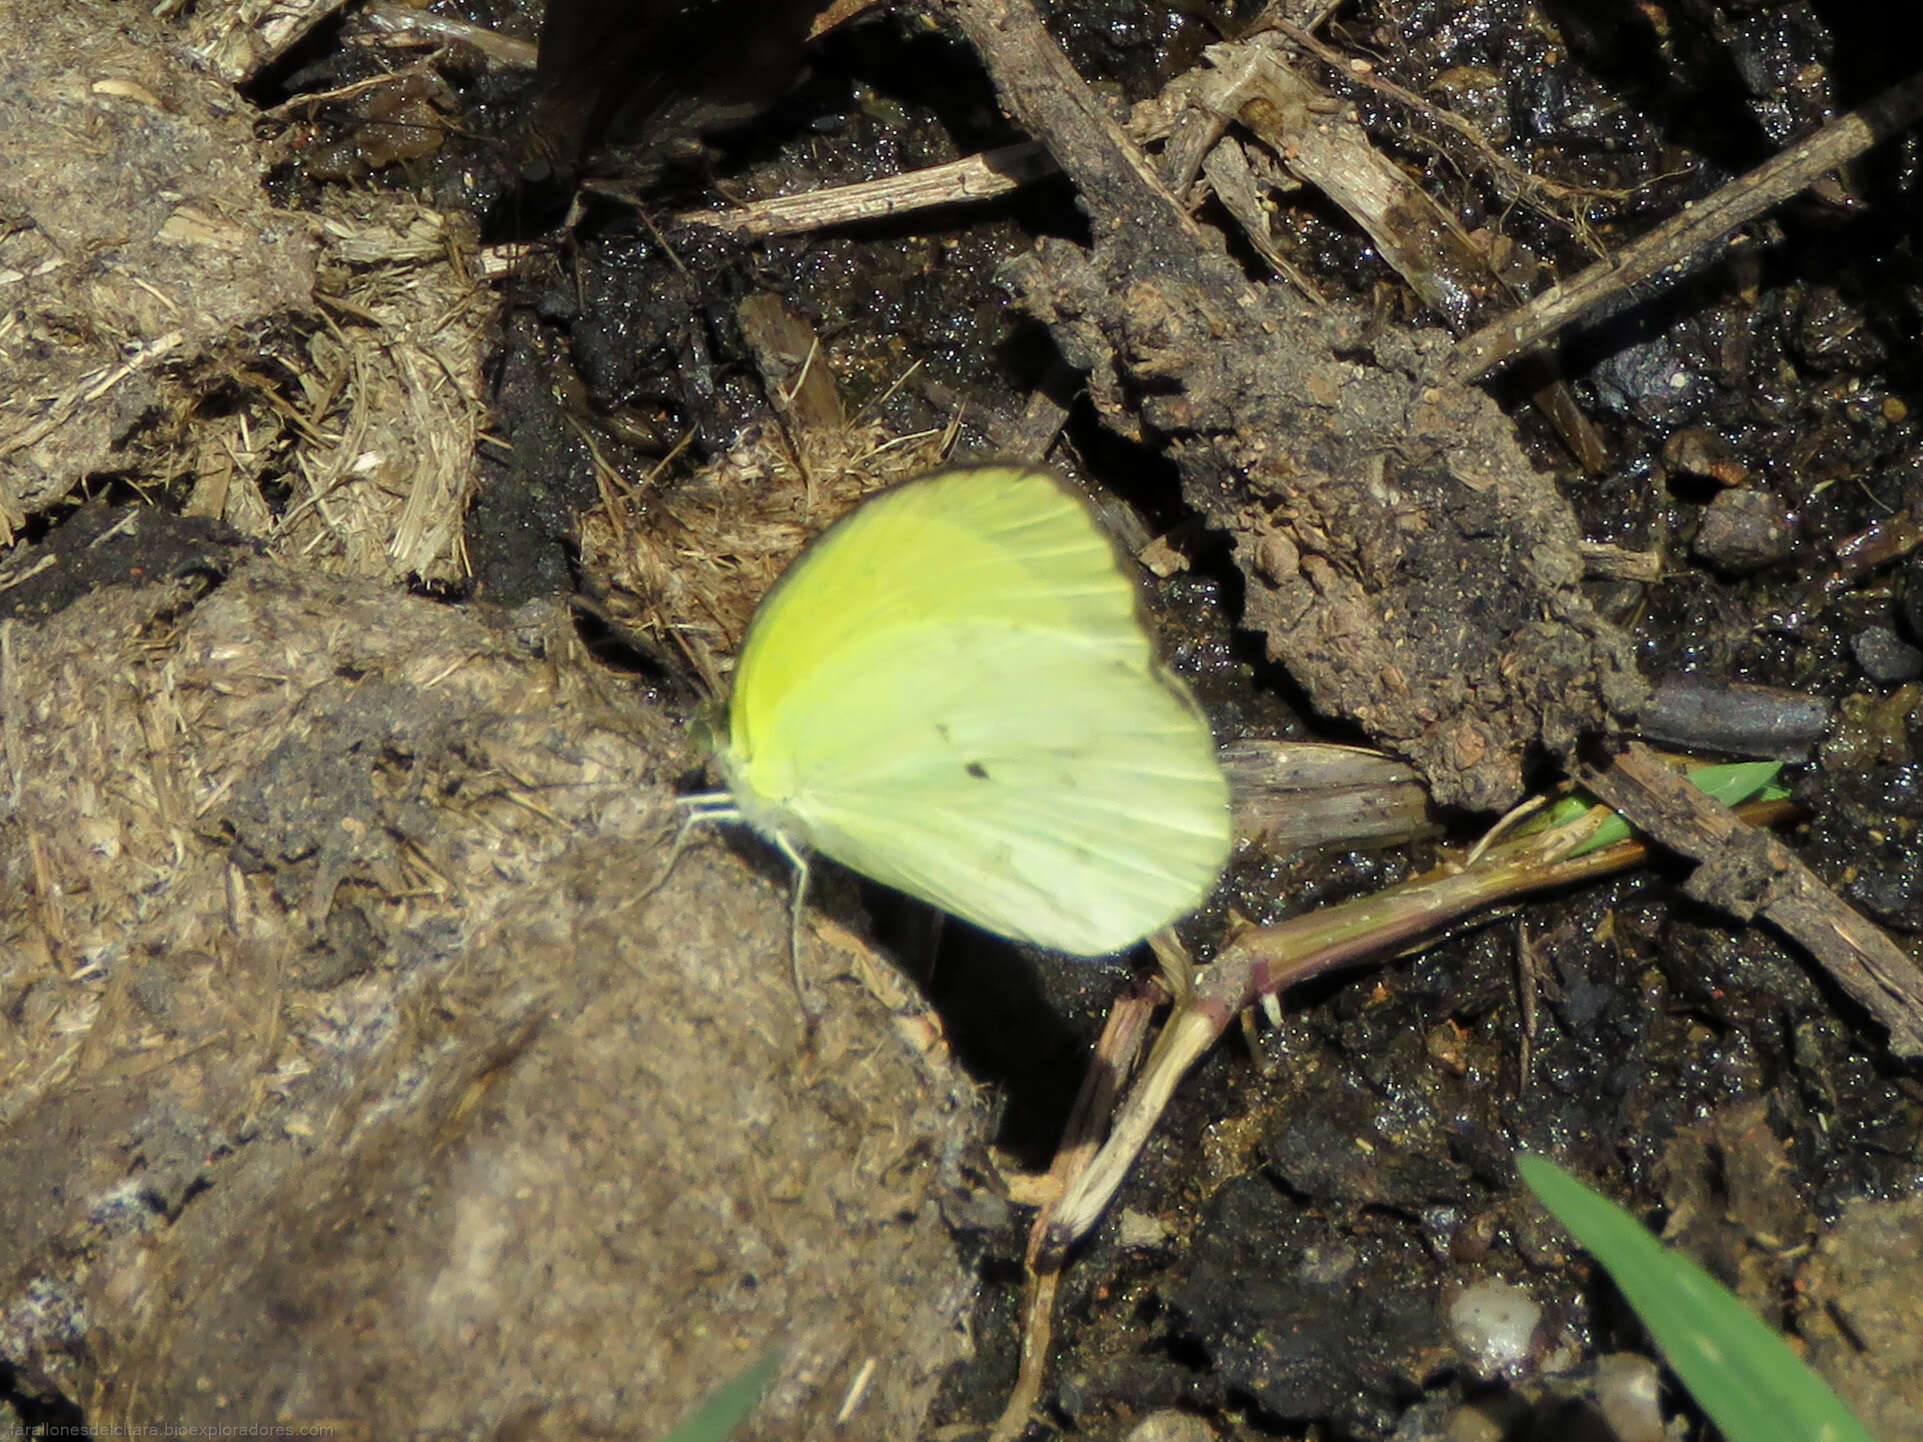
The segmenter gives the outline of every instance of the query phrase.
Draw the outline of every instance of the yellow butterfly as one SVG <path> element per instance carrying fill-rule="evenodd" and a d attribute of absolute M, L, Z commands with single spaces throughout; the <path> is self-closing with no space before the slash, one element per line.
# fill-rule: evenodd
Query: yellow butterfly
<path fill-rule="evenodd" d="M 1185 686 L 1159 664 L 1131 582 L 1083 500 L 1048 472 L 1004 465 L 946 469 L 873 496 L 826 531 L 800 556 L 758 607 L 741 650 L 717 764 L 729 791 L 691 799 L 691 820 L 747 820 L 797 864 L 798 904 L 810 850 L 1005 937 L 1084 956 L 1119 951 L 1198 906 L 1211 893 L 1231 849 L 1229 795 L 1205 719 Z"/>

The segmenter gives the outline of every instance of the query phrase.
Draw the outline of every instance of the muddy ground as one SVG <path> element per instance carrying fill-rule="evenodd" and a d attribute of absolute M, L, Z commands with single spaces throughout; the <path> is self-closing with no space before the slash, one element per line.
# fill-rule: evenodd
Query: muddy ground
<path fill-rule="evenodd" d="M 718 683 L 752 602 L 808 533 L 861 493 L 954 454 L 1036 454 L 1102 492 L 1146 569 L 1156 620 L 1220 735 L 1372 743 L 1411 763 L 1434 797 L 1433 833 L 1402 847 L 1243 848 L 1189 944 L 1391 885 L 1458 853 L 1496 813 L 1633 735 L 1730 746 L 1729 688 L 1747 685 L 1805 815 L 1782 834 L 1817 877 L 1915 959 L 1923 950 L 1923 286 L 1913 132 L 1817 177 L 1673 283 L 1625 294 L 1556 347 L 1562 381 L 1451 378 L 1453 336 L 1592 263 L 1903 79 L 1919 38 L 1842 5 L 1359 5 L 1313 28 L 1332 55 L 1277 50 L 1333 117 L 1497 263 L 1469 280 L 1443 244 L 1419 267 L 1233 114 L 1182 206 L 1161 209 L 1009 56 L 983 55 L 969 7 L 872 12 L 802 41 L 804 15 L 776 6 L 684 11 L 638 54 L 587 28 L 570 66 L 392 34 L 352 8 L 275 37 L 210 7 L 118 29 L 118 10 L 12 4 L 4 116 L 46 140 L 3 175 L 9 336 L 0 648 L 8 773 L 0 1371 L 16 1423 L 317 1420 L 348 1435 L 648 1436 L 776 1342 L 791 1349 L 754 1436 L 985 1436 L 1015 1388 L 1029 1199 L 1125 969 L 1022 954 L 831 876 L 808 945 L 835 1005 L 826 1035 L 804 1038 L 785 979 L 782 867 L 748 841 L 710 848 L 649 901 L 672 790 L 698 769 L 677 728 Z M 1050 1368 L 1025 1436 L 1656 1437 L 1688 1400 L 1652 1384 L 1637 1323 L 1520 1189 L 1514 1151 L 1544 1149 L 1667 1231 L 1800 1342 L 1884 1442 L 1923 1436 L 1917 1313 L 1923 1094 L 1903 1032 L 1778 931 L 1687 893 L 1690 865 L 1663 859 L 1631 876 L 1479 919 L 1429 949 L 1291 992 L 1281 1023 L 1232 1032 L 1184 1084 L 1116 1203 L 1064 1272 Z M 1262 31 L 1251 5 L 1043 7 L 1072 65 L 1161 166 L 1182 144 L 1150 102 Z M 1060 173 L 990 199 L 773 236 L 721 232 L 699 214 L 954 161 L 1052 126 Z M 1651 685 L 1690 675 L 1723 729 L 1651 705 Z M 101 191 L 58 213 L 44 177 L 79 155 Z M 505 4 L 447 15 L 528 42 L 538 17 Z"/>

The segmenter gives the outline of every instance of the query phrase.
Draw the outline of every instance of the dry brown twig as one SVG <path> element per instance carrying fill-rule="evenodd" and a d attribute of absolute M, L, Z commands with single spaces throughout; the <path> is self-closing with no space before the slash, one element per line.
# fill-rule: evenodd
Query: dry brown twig
<path fill-rule="evenodd" d="M 1922 71 L 1696 203 L 1615 255 L 1548 289 L 1524 306 L 1459 341 L 1448 374 L 1457 381 L 1472 381 L 1605 306 L 1627 299 L 1639 300 L 1711 261 L 1740 227 L 1923 116 Z"/>
<path fill-rule="evenodd" d="M 1012 1442 L 1023 1433 L 1044 1388 L 1053 1334 L 1053 1308 L 1061 1274 L 1061 1258 L 1046 1255 L 1057 1204 L 1097 1154 L 1117 1100 L 1146 1043 L 1153 1012 L 1166 998 L 1158 984 L 1150 980 L 1130 989 L 1111 1008 L 1049 1172 L 1041 1180 L 1040 1207 L 1031 1228 L 1025 1263 L 1022 1341 L 1017 1380 L 990 1437 L 990 1442 Z"/>
<path fill-rule="evenodd" d="M 1516 294 L 1495 262 L 1490 248 L 1465 232 L 1454 216 L 1377 147 L 1351 104 L 1311 84 L 1285 60 L 1281 35 L 1267 34 L 1207 50 L 1210 67 L 1187 82 L 1195 103 L 1226 122 L 1232 119 L 1271 153 L 1279 166 L 1317 189 L 1374 239 L 1379 253 L 1451 329 L 1459 333 L 1472 327 L 1480 316 Z M 1600 472 L 1607 463 L 1603 445 L 1572 393 L 1545 355 L 1531 398 L 1588 472 Z M 1223 189 L 1218 158 L 1235 149 L 1230 141 L 1213 146 L 1203 170 L 1259 249 L 1267 246 L 1267 218 Z"/>
<path fill-rule="evenodd" d="M 1010 192 L 1020 185 L 1058 173 L 1044 148 L 1033 142 L 1023 142 L 896 176 L 757 201 L 723 209 L 682 212 L 676 222 L 700 224 L 751 235 L 768 236 L 797 233 L 868 220 L 896 217 L 956 203 L 987 199 Z"/>
<path fill-rule="evenodd" d="M 1530 171 L 1503 155 L 1473 123 L 1429 101 L 1371 69 L 1366 63 L 1342 53 L 1284 17 L 1272 6 L 1250 26 L 1250 36 L 1269 29 L 1277 32 L 1353 82 L 1385 96 L 1406 109 L 1454 132 L 1472 148 L 1482 165 L 1497 179 L 1498 188 L 1580 235 L 1588 230 L 1580 213 L 1571 207 L 1584 202 L 1622 202 L 1631 192 L 1562 182 Z"/>
<path fill-rule="evenodd" d="M 1888 1031 L 1890 1051 L 1902 1058 L 1923 1057 L 1923 969 L 1878 928 L 1840 898 L 1776 837 L 1742 826 L 1727 809 L 1710 800 L 1667 767 L 1646 747 L 1635 743 L 1608 767 L 1582 766 L 1580 783 L 1644 832 L 1699 863 L 1685 890 L 1743 921 L 1762 916 L 1804 948 L 1844 990 Z"/>
<path fill-rule="evenodd" d="M 441 78 L 440 67 L 447 55 L 446 49 L 437 49 L 396 69 L 379 73 L 329 90 L 299 93 L 288 100 L 261 112 L 261 118 L 272 120 L 284 119 L 323 105 L 336 104 L 403 83 L 410 79 L 420 78 L 430 81 L 445 99 L 452 102 L 452 91 Z"/>
<path fill-rule="evenodd" d="M 360 10 L 360 19 L 371 28 L 403 41 L 417 36 L 426 43 L 459 43 L 480 52 L 490 63 L 505 69 L 533 71 L 537 61 L 537 46 L 455 16 L 438 15 L 394 0 L 372 0 Z"/>

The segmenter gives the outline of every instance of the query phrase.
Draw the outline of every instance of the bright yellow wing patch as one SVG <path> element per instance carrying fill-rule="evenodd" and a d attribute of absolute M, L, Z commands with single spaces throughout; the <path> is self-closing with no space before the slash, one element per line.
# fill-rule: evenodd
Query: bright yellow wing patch
<path fill-rule="evenodd" d="M 757 611 L 741 651 L 719 763 L 741 815 L 794 850 L 809 848 L 989 930 L 1053 949 L 1089 956 L 1121 949 L 1198 906 L 1215 886 L 1231 845 L 1228 792 L 1205 720 L 1183 684 L 1162 669 L 1138 613 L 1137 593 L 1081 499 L 1044 471 L 990 465 L 942 471 L 871 498 L 822 535 L 792 566 Z"/>

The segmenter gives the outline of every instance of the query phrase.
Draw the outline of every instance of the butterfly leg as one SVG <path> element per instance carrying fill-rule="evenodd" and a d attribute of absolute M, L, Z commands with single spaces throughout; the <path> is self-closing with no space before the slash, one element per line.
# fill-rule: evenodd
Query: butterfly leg
<path fill-rule="evenodd" d="M 684 851 L 695 828 L 705 823 L 736 821 L 741 819 L 730 798 L 723 793 L 675 798 L 675 806 L 684 812 L 670 847 L 666 860 L 658 873 L 643 889 L 636 899 L 641 900 L 651 896 L 665 885 Z"/>
<path fill-rule="evenodd" d="M 811 871 L 805 853 L 779 832 L 767 835 L 793 868 L 794 880 L 790 909 L 789 953 L 792 982 L 810 1036 L 823 1015 L 809 997 L 801 966 L 801 935 L 802 917 Z M 641 899 L 652 895 L 666 883 L 696 828 L 707 823 L 740 822 L 746 820 L 726 792 L 676 798 L 676 805 L 685 811 L 669 849 L 668 857 L 656 877 L 640 893 Z"/>
<path fill-rule="evenodd" d="M 770 837 L 792 866 L 794 879 L 790 910 L 789 951 L 792 980 L 798 1002 L 810 1037 L 821 1018 L 823 1012 L 815 1007 L 808 993 L 801 963 L 801 934 L 803 910 L 810 877 L 810 867 L 805 853 L 795 846 L 783 835 L 777 832 Z"/>

